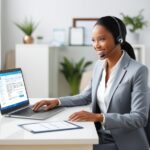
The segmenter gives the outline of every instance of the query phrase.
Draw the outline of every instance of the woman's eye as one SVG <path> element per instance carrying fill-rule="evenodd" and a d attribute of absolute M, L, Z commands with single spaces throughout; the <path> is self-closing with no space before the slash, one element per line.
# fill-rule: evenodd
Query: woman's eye
<path fill-rule="evenodd" d="M 105 38 L 101 38 L 98 40 L 103 41 L 105 40 Z"/>
<path fill-rule="evenodd" d="M 96 42 L 101 41 L 105 41 L 105 38 L 100 38 L 96 40 L 94 39 L 92 39 L 92 42 L 98 41 Z"/>

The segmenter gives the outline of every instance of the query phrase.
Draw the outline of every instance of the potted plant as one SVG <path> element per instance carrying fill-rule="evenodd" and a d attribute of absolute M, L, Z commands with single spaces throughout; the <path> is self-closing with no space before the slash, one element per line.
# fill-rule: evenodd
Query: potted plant
<path fill-rule="evenodd" d="M 39 24 L 32 21 L 34 20 L 30 19 L 30 20 L 26 18 L 22 23 L 16 23 L 15 21 L 15 25 L 23 32 L 24 32 L 25 36 L 24 36 L 23 41 L 26 45 L 27 44 L 33 43 L 34 39 L 33 41 L 32 33 L 34 32 L 38 25 Z"/>
<path fill-rule="evenodd" d="M 83 57 L 79 62 L 75 63 L 74 62 L 69 60 L 65 57 L 64 56 L 63 62 L 59 63 L 61 64 L 61 69 L 60 71 L 62 72 L 66 79 L 69 84 L 71 91 L 71 95 L 73 95 L 78 94 L 79 90 L 79 87 L 82 74 L 85 70 L 86 67 L 92 64 L 92 62 L 90 61 L 85 62 L 85 60 Z"/>
<path fill-rule="evenodd" d="M 144 29 L 142 28 L 145 27 L 147 25 L 147 21 L 145 21 L 143 15 L 142 14 L 143 10 L 144 9 L 140 10 L 137 16 L 132 17 L 128 15 L 126 15 L 123 13 L 121 13 L 121 14 L 123 18 L 123 22 L 124 22 L 126 26 L 129 26 L 130 33 L 131 31 L 133 33 L 140 29 Z"/>

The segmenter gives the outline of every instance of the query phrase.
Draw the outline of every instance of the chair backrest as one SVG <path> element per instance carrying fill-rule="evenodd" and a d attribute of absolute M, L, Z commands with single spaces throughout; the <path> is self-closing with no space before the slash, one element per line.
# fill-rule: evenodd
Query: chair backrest
<path fill-rule="evenodd" d="M 145 131 L 149 144 L 150 147 L 150 89 L 148 94 L 149 108 L 149 115 L 147 124 L 145 128 L 144 127 Z"/>
<path fill-rule="evenodd" d="M 149 117 L 148 122 L 145 128 L 144 127 L 145 131 L 149 144 L 150 147 L 150 110 L 149 112 Z"/>
<path fill-rule="evenodd" d="M 87 71 L 83 73 L 81 78 L 79 90 L 80 92 L 84 90 L 89 83 L 92 77 L 92 71 Z"/>
<path fill-rule="evenodd" d="M 8 52 L 7 52 L 5 60 L 5 69 L 11 69 L 15 68 L 15 52 L 16 51 L 12 50 Z"/>

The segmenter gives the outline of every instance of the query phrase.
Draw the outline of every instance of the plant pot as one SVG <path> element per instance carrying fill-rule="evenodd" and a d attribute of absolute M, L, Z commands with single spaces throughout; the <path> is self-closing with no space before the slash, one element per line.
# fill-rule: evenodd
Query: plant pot
<path fill-rule="evenodd" d="M 32 36 L 25 35 L 23 39 L 23 43 L 26 44 L 32 44 L 34 40 Z"/>

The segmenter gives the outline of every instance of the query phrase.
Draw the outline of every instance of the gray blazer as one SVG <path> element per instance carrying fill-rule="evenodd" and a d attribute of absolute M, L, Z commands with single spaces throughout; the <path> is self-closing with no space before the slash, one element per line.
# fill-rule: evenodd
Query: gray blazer
<path fill-rule="evenodd" d="M 143 128 L 146 124 L 148 119 L 149 102 L 148 91 L 148 71 L 147 67 L 141 64 L 130 58 L 128 54 L 125 52 L 118 72 L 118 76 L 116 77 L 116 81 L 107 99 L 107 112 L 105 115 L 106 120 L 105 125 L 105 129 L 110 130 L 111 133 L 119 149 L 120 150 L 148 150 L 148 142 Z M 90 84 L 84 91 L 77 95 L 73 96 L 60 97 L 61 106 L 79 106 L 88 104 L 92 102 L 92 111 L 96 113 L 97 111 L 97 103 L 96 105 L 97 97 L 97 90 L 99 82 L 100 82 L 103 68 L 103 62 L 97 61 L 95 66 L 93 72 L 92 80 Z"/>

